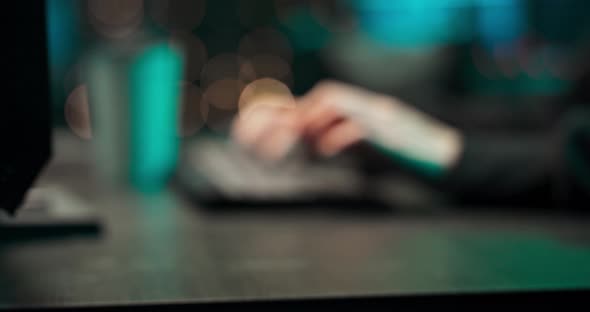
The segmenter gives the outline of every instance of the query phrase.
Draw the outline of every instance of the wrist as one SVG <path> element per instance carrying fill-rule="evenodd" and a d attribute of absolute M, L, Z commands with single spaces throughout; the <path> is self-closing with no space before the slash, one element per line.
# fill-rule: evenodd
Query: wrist
<path fill-rule="evenodd" d="M 382 109 L 380 118 L 383 122 L 376 122 L 367 126 L 369 139 L 383 150 L 387 150 L 394 154 L 407 165 L 439 174 L 443 173 L 453 167 L 459 159 L 463 149 L 463 137 L 460 131 L 394 98 L 388 97 L 379 98 L 379 103 L 388 103 L 388 105 L 375 105 L 382 107 L 388 106 L 388 110 Z"/>

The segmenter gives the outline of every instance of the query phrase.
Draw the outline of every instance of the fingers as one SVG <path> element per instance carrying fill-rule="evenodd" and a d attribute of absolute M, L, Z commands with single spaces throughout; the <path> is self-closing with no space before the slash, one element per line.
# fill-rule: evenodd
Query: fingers
<path fill-rule="evenodd" d="M 363 138 L 364 133 L 360 125 L 348 117 L 338 105 L 338 101 L 352 101 L 359 104 L 368 98 L 363 91 L 342 84 L 329 82 L 325 82 L 320 84 L 307 94 L 298 100 L 296 106 L 285 107 L 274 105 L 255 105 L 237 118 L 233 130 L 233 136 L 241 145 L 251 150 L 263 159 L 274 161 L 284 158 L 303 136 L 319 154 L 325 156 L 331 156 L 345 149 Z M 272 102 L 277 102 L 276 99 L 266 99 Z"/>
<path fill-rule="evenodd" d="M 334 106 L 319 102 L 314 105 L 310 105 L 303 109 L 300 115 L 300 123 L 302 124 L 303 130 L 307 136 L 312 138 L 318 136 L 332 126 L 346 119 L 342 112 Z"/>
<path fill-rule="evenodd" d="M 296 111 L 290 108 L 272 107 L 259 107 L 244 116 L 238 117 L 235 122 L 232 134 L 235 140 L 241 145 L 261 158 L 268 161 L 277 161 L 285 157 L 298 141 L 301 135 L 296 120 Z"/>
<path fill-rule="evenodd" d="M 249 99 L 248 101 L 244 100 L 241 104 L 239 114 L 234 121 L 232 132 L 233 137 L 241 144 L 246 146 L 254 144 L 258 140 L 261 135 L 282 123 L 292 123 L 293 119 L 285 116 L 294 114 L 294 103 L 292 99 L 287 97 L 273 96 L 257 96 L 259 97 Z"/>
<path fill-rule="evenodd" d="M 234 121 L 232 131 L 232 135 L 238 143 L 244 146 L 252 146 L 264 133 L 268 131 L 272 124 L 275 113 L 271 110 L 266 108 L 255 109 L 257 110 L 252 110 L 248 115 L 238 116 Z"/>
<path fill-rule="evenodd" d="M 254 149 L 258 157 L 270 162 L 275 162 L 284 159 L 295 146 L 299 140 L 300 134 L 291 127 L 286 127 L 281 125 L 281 126 L 276 127 L 271 130 L 264 133 L 255 144 Z"/>
<path fill-rule="evenodd" d="M 342 87 L 335 83 L 329 82 L 324 82 L 319 84 L 311 91 L 299 100 L 298 104 L 300 111 L 300 122 L 307 136 L 312 138 L 319 135 L 332 126 L 341 122 L 348 118 L 341 109 L 336 105 L 342 94 L 343 90 L 340 90 Z"/>
<path fill-rule="evenodd" d="M 337 82 L 326 81 L 319 84 L 303 97 L 297 101 L 299 113 L 298 120 L 301 133 L 307 140 L 307 141 L 319 155 L 327 157 L 332 156 L 344 150 L 364 138 L 365 134 L 360 124 L 346 113 L 342 107 L 343 101 L 355 103 L 355 105 L 363 105 L 365 100 L 369 98 L 366 92 L 361 89 L 353 87 Z"/>
<path fill-rule="evenodd" d="M 316 138 L 315 147 L 318 153 L 323 156 L 329 157 L 339 153 L 358 142 L 364 138 L 364 132 L 360 126 L 355 122 L 351 120 L 347 120 L 336 124 L 326 130 Z"/>

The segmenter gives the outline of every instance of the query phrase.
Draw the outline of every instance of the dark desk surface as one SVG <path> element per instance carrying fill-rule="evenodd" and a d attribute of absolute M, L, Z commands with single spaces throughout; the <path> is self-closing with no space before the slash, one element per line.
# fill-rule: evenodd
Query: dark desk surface
<path fill-rule="evenodd" d="M 357 215 L 315 212 L 219 214 L 204 213 L 176 196 L 170 195 L 144 199 L 104 196 L 94 190 L 84 163 L 74 161 L 62 150 L 42 180 L 41 185 L 59 184 L 69 188 L 100 209 L 106 227 L 100 237 L 76 237 L 33 240 L 16 244 L 0 239 L 0 307 L 43 305 L 74 305 L 190 301 L 256 298 L 283 298 L 378 294 L 400 295 L 466 292 L 590 288 L 590 218 L 581 217 L 496 213 Z"/>

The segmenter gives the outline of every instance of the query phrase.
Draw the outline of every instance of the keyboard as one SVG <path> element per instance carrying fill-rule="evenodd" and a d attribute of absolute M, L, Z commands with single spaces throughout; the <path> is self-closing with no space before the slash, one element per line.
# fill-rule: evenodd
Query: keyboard
<path fill-rule="evenodd" d="M 231 141 L 217 138 L 201 138 L 186 144 L 183 149 L 178 176 L 181 187 L 201 202 L 223 204 L 236 203 L 242 205 L 248 204 L 305 203 L 311 202 L 336 203 L 364 200 L 366 187 L 365 178 L 356 165 L 354 158 L 344 156 L 328 159 L 319 159 L 311 157 L 300 149 L 281 162 L 271 164 L 261 160 Z"/>

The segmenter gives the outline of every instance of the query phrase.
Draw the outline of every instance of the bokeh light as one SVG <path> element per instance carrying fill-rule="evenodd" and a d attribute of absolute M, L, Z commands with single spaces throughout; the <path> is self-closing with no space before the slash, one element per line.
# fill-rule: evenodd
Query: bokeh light
<path fill-rule="evenodd" d="M 200 76 L 201 87 L 207 87 L 215 81 L 223 79 L 238 79 L 240 72 L 240 68 L 243 61 L 238 55 L 231 53 L 222 53 L 210 59 L 204 66 Z"/>
<path fill-rule="evenodd" d="M 72 132 L 81 138 L 86 139 L 92 138 L 91 122 L 87 86 L 85 85 L 80 85 L 71 92 L 67 98 L 65 106 L 65 119 Z"/>
<path fill-rule="evenodd" d="M 281 24 L 283 30 L 289 39 L 295 51 L 305 53 L 318 51 L 326 45 L 330 40 L 333 34 L 331 30 L 321 23 L 313 13 L 308 2 L 284 0 L 280 1 L 274 0 L 275 8 L 277 16 Z"/>
<path fill-rule="evenodd" d="M 342 1 L 336 0 L 325 0 L 321 1 L 310 1 L 309 4 L 311 14 L 320 25 L 334 33 L 343 32 L 348 32 L 353 30 L 358 26 L 358 22 L 354 16 L 353 12 L 351 12 L 349 6 L 343 5 Z"/>
<path fill-rule="evenodd" d="M 144 4 L 143 0 L 127 0 L 123 1 L 117 0 L 89 0 L 87 3 L 89 22 L 97 33 L 107 38 L 114 39 L 120 39 L 128 36 L 138 31 L 143 20 L 144 12 Z"/>
<path fill-rule="evenodd" d="M 273 3 L 275 14 L 280 22 L 285 23 L 289 19 L 291 15 L 295 14 L 299 10 L 307 8 L 307 3 L 299 0 L 274 0 Z"/>
<path fill-rule="evenodd" d="M 268 28 L 259 28 L 245 35 L 240 41 L 238 49 L 239 55 L 246 58 L 261 54 L 269 54 L 278 56 L 285 60 L 286 62 L 291 63 L 293 59 L 293 50 L 287 37 L 276 29 Z"/>
<path fill-rule="evenodd" d="M 238 105 L 238 101 L 242 90 L 244 86 L 243 82 L 239 80 L 235 79 L 221 79 L 213 82 L 206 90 L 203 96 L 205 100 L 209 107 L 215 107 L 220 109 L 229 110 L 236 109 Z"/>
<path fill-rule="evenodd" d="M 280 106 L 294 106 L 295 102 L 294 98 L 289 87 L 280 81 L 270 78 L 261 78 L 263 79 L 256 80 L 247 85 L 242 92 L 239 99 L 239 107 L 240 115 L 259 105 Z"/>
<path fill-rule="evenodd" d="M 281 81 L 289 86 L 293 86 L 293 79 L 290 65 L 280 57 L 273 55 L 263 54 L 253 56 L 244 61 L 241 67 L 240 76 L 244 81 L 250 82 L 262 78 L 273 78 Z"/>
<path fill-rule="evenodd" d="M 204 126 L 208 111 L 207 112 L 207 107 L 204 101 L 202 101 L 203 95 L 201 90 L 195 85 L 189 82 L 181 82 L 181 93 L 182 99 L 179 111 L 179 134 L 183 137 L 188 137 L 195 134 Z"/>
<path fill-rule="evenodd" d="M 527 16 L 526 8 L 527 4 L 521 0 L 503 0 L 497 1 L 483 0 L 479 0 L 475 2 L 477 11 L 476 18 L 476 26 L 480 40 L 486 49 L 496 49 L 503 46 L 513 46 L 527 31 Z M 511 71 L 504 69 L 505 73 L 512 75 Z"/>
<path fill-rule="evenodd" d="M 206 11 L 206 1 L 202 0 L 151 0 L 149 4 L 149 11 L 152 18 L 157 24 L 166 29 L 171 30 L 184 30 L 191 31 L 201 24 Z"/>
<path fill-rule="evenodd" d="M 208 109 L 208 116 L 206 122 L 207 127 L 214 132 L 219 133 L 224 135 L 228 134 L 234 119 L 237 114 L 237 109 L 232 109 L 228 110 L 210 106 Z"/>
<path fill-rule="evenodd" d="M 485 51 L 481 48 L 474 46 L 471 50 L 471 55 L 473 64 L 478 73 L 484 77 L 488 79 L 492 79 L 498 76 L 498 74 L 490 55 L 485 53 Z"/>
<path fill-rule="evenodd" d="M 274 16 L 274 9 L 272 5 L 272 0 L 258 0 L 256 1 L 239 1 L 238 6 L 238 17 L 242 26 L 248 27 L 252 27 L 257 26 L 266 25 L 270 24 L 273 20 Z"/>
<path fill-rule="evenodd" d="M 506 52 L 509 49 L 502 46 L 496 46 L 493 50 L 493 55 L 494 59 L 500 70 L 503 75 L 508 78 L 515 78 L 518 74 L 518 62 L 516 58 L 513 53 Z"/>
<path fill-rule="evenodd" d="M 207 60 L 208 56 L 206 48 L 202 41 L 197 36 L 185 31 L 180 30 L 178 31 L 173 31 L 169 40 L 171 44 L 176 46 L 183 52 L 185 61 L 184 72 L 184 80 L 191 81 L 199 80 L 202 69 Z"/>

